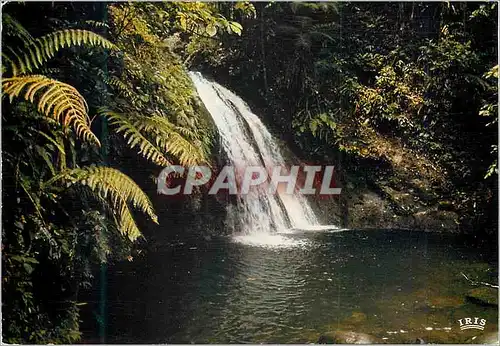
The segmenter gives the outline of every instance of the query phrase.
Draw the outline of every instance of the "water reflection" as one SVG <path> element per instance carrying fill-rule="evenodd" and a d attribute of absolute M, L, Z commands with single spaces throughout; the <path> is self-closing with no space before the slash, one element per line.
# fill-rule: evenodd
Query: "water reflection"
<path fill-rule="evenodd" d="M 410 342 L 409 338 L 421 337 L 433 333 L 443 333 L 439 337 L 446 342 L 458 342 L 466 334 L 454 332 L 456 320 L 471 315 L 488 319 L 487 331 L 497 331 L 497 309 L 480 307 L 465 300 L 465 294 L 471 287 L 460 274 L 461 270 L 475 277 L 496 271 L 496 264 L 487 264 L 487 258 L 496 258 L 494 254 L 482 254 L 453 236 L 411 232 L 369 231 L 348 231 L 331 233 L 311 232 L 279 235 L 295 246 L 256 246 L 235 241 L 230 238 L 213 238 L 209 241 L 192 241 L 170 244 L 160 251 L 149 253 L 146 258 L 114 267 L 108 278 L 108 343 L 265 343 L 316 342 L 320 333 L 341 329 L 368 333 L 385 342 Z"/>
<path fill-rule="evenodd" d="M 225 342 L 273 342 L 272 337 L 278 335 L 289 335 L 291 330 L 301 330 L 304 326 L 299 321 L 308 309 L 307 302 L 307 293 L 305 289 L 307 282 L 307 276 L 303 275 L 308 264 L 316 243 L 284 238 L 286 244 L 293 244 L 293 247 L 264 247 L 268 254 L 263 257 L 263 248 L 245 244 L 239 244 L 238 260 L 235 264 L 235 277 L 227 296 L 226 302 L 221 314 L 220 331 L 215 335 L 216 339 Z M 233 337 L 223 339 L 229 335 L 238 335 L 237 339 Z M 258 341 L 254 338 L 259 335 Z"/>

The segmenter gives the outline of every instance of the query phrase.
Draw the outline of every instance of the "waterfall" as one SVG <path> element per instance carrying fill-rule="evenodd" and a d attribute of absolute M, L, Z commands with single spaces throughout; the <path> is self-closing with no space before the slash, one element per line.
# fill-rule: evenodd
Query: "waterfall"
<path fill-rule="evenodd" d="M 190 72 L 190 76 L 202 101 L 210 113 L 218 129 L 221 140 L 221 145 L 232 165 L 237 168 L 260 165 L 265 167 L 268 171 L 277 166 L 285 167 L 286 163 L 280 150 L 279 145 L 269 132 L 258 116 L 254 114 L 245 102 L 231 91 L 215 82 L 205 79 L 200 73 Z M 308 229 L 320 226 L 313 211 L 306 198 L 299 193 L 289 194 L 279 192 L 274 194 L 264 193 L 238 196 L 235 204 L 228 206 L 228 223 L 237 230 L 247 234 L 269 234 L 279 232 L 283 232 L 292 228 L 299 229 Z"/>

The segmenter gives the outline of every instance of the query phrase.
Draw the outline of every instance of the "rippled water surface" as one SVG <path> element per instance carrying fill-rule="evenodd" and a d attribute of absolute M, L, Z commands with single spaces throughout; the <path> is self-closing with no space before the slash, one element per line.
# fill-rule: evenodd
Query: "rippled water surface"
<path fill-rule="evenodd" d="M 271 239 L 215 238 L 208 240 L 172 242 L 131 262 L 115 265 L 107 273 L 107 343 L 294 343 L 316 342 L 321 333 L 336 330 L 349 330 L 368 333 L 381 342 L 410 342 L 418 338 L 435 338 L 442 342 L 463 342 L 483 333 L 497 331 L 497 308 L 479 306 L 464 299 L 471 286 L 460 273 L 496 283 L 496 253 L 487 253 L 466 244 L 463 238 L 447 235 L 405 231 L 385 231 L 303 232 L 297 231 L 290 234 L 273 235 Z M 485 331 L 459 331 L 457 319 L 475 315 L 488 320 Z M 87 339 L 95 342 L 98 328 L 87 321 Z M 97 302 L 88 306 L 87 314 L 98 309 Z M 99 282 L 94 288 L 99 291 Z"/>

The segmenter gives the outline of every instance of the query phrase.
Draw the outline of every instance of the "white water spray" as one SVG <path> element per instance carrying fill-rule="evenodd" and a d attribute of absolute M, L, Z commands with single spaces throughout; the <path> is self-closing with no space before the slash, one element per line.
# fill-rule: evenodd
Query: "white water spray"
<path fill-rule="evenodd" d="M 242 99 L 229 90 L 215 82 L 206 79 L 198 72 L 189 72 L 190 77 L 193 81 L 199 95 L 212 117 L 218 129 L 222 142 L 222 146 L 233 166 L 240 167 L 255 165 L 261 165 L 270 170 L 276 166 L 285 167 L 285 161 L 277 143 L 262 122 L 250 109 Z M 300 194 L 277 193 L 273 195 L 266 194 L 238 196 L 236 205 L 229 205 L 228 210 L 228 225 L 248 236 L 257 237 L 269 236 L 270 234 L 286 232 L 291 229 L 311 229 L 332 228 L 332 226 L 321 226 L 318 221 L 306 198 Z"/>

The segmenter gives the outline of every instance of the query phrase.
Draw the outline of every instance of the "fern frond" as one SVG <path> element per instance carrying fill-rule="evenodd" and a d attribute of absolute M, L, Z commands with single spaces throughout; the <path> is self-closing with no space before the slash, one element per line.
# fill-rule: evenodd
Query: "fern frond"
<path fill-rule="evenodd" d="M 41 67 L 46 61 L 54 57 L 60 49 L 75 46 L 80 46 L 85 45 L 99 47 L 110 49 L 117 49 L 115 45 L 103 37 L 91 31 L 76 29 L 67 29 L 54 32 L 36 39 L 21 50 L 16 51 L 10 49 L 12 56 L 6 54 L 11 65 L 12 75 L 24 74 L 32 71 L 37 68 Z"/>
<path fill-rule="evenodd" d="M 164 151 L 177 158 L 181 165 L 197 165 L 208 161 L 203 146 L 199 137 L 195 132 L 188 128 L 174 125 L 165 117 L 154 115 L 150 117 L 143 117 L 137 118 L 134 122 L 135 127 L 141 131 L 149 134 L 154 137 L 157 145 Z"/>
<path fill-rule="evenodd" d="M 325 23 L 312 25 L 311 28 L 312 30 L 317 31 L 321 31 L 321 32 L 338 30 L 339 28 L 339 24 L 336 22 L 332 21 L 332 22 Z"/>
<path fill-rule="evenodd" d="M 141 234 L 137 227 L 127 204 L 131 204 L 145 213 L 156 223 L 158 222 L 151 202 L 148 197 L 132 179 L 118 170 L 108 167 L 103 167 L 91 166 L 89 167 L 68 170 L 51 179 L 46 185 L 48 185 L 58 180 L 62 179 L 67 182 L 69 186 L 76 184 L 84 185 L 91 189 L 99 197 L 110 201 L 115 215 L 117 216 L 121 233 L 129 237 L 129 239 L 134 240 Z"/>
<path fill-rule="evenodd" d="M 203 163 L 206 161 L 202 151 L 200 147 L 186 139 L 177 132 L 172 132 L 167 138 L 157 137 L 157 144 L 162 147 L 169 152 L 172 156 L 176 157 L 181 164 L 185 166 L 196 165 Z"/>
<path fill-rule="evenodd" d="M 98 195 L 92 190 L 83 185 L 75 185 L 75 193 L 79 196 L 85 198 L 83 199 L 91 200 L 95 199 L 105 208 L 106 212 L 110 214 L 115 222 L 116 227 L 112 228 L 119 231 L 123 235 L 128 237 L 130 241 L 134 241 L 141 236 L 141 232 L 137 226 L 130 210 L 126 204 L 120 205 L 120 202 L 116 205 L 110 205 L 105 198 L 100 195 Z"/>
<path fill-rule="evenodd" d="M 7 13 L 3 13 L 2 18 L 2 23 L 4 28 L 4 32 L 6 35 L 18 37 L 20 39 L 26 44 L 33 43 L 34 39 L 28 31 L 15 19 Z"/>
<path fill-rule="evenodd" d="M 107 23 L 99 21 L 91 20 L 87 20 L 83 23 L 85 24 L 96 28 L 109 28 L 109 25 Z"/>
<path fill-rule="evenodd" d="M 103 71 L 99 69 L 98 74 L 106 84 L 116 90 L 120 94 L 122 95 L 133 103 L 138 106 L 142 106 L 142 102 L 134 91 L 129 88 L 126 83 L 125 83 L 119 78 L 115 76 L 109 76 L 105 75 Z"/>
<path fill-rule="evenodd" d="M 165 157 L 162 152 L 141 133 L 139 129 L 124 116 L 110 111 L 102 111 L 101 114 L 109 118 L 111 124 L 118 127 L 116 131 L 122 134 L 130 148 L 139 147 L 139 153 L 147 159 L 161 166 L 167 166 L 171 164 Z"/>
<path fill-rule="evenodd" d="M 92 142 L 99 145 L 99 141 L 90 129 L 90 120 L 87 113 L 88 107 L 84 98 L 75 88 L 67 84 L 47 77 L 42 75 L 33 75 L 29 76 L 6 78 L 2 80 L 2 89 L 4 95 L 8 95 L 11 103 L 14 97 L 21 97 L 24 92 L 24 99 L 37 105 L 39 111 L 46 116 L 59 122 L 64 126 L 73 126 L 77 135 L 88 141 Z"/>
<path fill-rule="evenodd" d="M 126 204 L 123 204 L 121 208 L 119 209 L 118 214 L 117 222 L 120 230 L 122 234 L 126 235 L 131 241 L 135 241 L 139 237 L 142 235 L 136 223 L 130 210 Z"/>
<path fill-rule="evenodd" d="M 123 92 L 126 96 L 131 97 L 133 93 L 124 82 L 117 77 L 115 76 L 111 76 L 109 77 L 103 77 L 103 79 L 105 79 L 106 84 L 107 84 Z"/>

